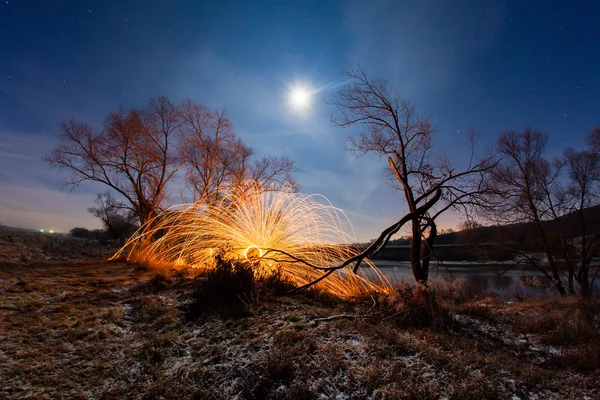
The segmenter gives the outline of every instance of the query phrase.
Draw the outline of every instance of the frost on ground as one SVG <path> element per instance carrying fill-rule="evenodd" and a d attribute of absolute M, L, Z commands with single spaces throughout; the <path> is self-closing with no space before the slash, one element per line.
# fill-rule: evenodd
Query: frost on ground
<path fill-rule="evenodd" d="M 583 365 L 572 360 L 577 348 L 567 336 L 573 332 L 593 338 L 594 333 L 573 315 L 566 321 L 561 320 L 571 303 L 549 305 L 541 301 L 510 305 L 496 299 L 487 304 L 478 301 L 448 306 L 449 322 L 443 330 L 406 325 L 405 320 L 384 317 L 374 312 L 369 302 L 349 303 L 321 296 L 266 296 L 253 299 L 244 318 L 228 319 L 215 314 L 190 319 L 185 311 L 193 292 L 190 278 L 173 278 L 167 288 L 153 284 L 154 275 L 135 266 L 116 263 L 27 264 L 6 262 L 0 264 L 0 398 L 28 398 L 237 399 L 405 399 L 539 399 L 600 398 L 600 373 L 594 361 Z M 599 350 L 583 340 L 588 353 Z"/>

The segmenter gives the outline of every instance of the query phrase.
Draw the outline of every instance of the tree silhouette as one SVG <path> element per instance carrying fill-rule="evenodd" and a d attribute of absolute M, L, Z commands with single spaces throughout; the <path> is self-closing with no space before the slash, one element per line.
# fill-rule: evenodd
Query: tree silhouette
<path fill-rule="evenodd" d="M 445 155 L 435 151 L 433 143 L 435 129 L 431 120 L 418 114 L 413 106 L 392 89 L 385 79 L 380 78 L 370 79 L 359 66 L 349 69 L 350 83 L 334 95 L 332 102 L 339 112 L 332 117 L 332 122 L 341 127 L 359 126 L 362 130 L 359 134 L 350 136 L 347 149 L 358 157 L 368 153 L 374 153 L 388 158 L 390 169 L 390 185 L 402 193 L 409 212 L 402 219 L 382 232 L 357 260 L 373 254 L 386 245 L 390 238 L 406 223 L 410 223 L 410 252 L 413 275 L 417 281 L 426 285 L 437 232 L 436 219 L 443 213 L 451 208 L 466 212 L 470 210 L 470 206 L 479 203 L 484 190 L 482 174 L 492 166 L 491 157 L 476 158 L 474 152 L 475 136 L 471 136 L 468 163 L 463 169 L 457 169 Z"/>
<path fill-rule="evenodd" d="M 588 296 L 592 291 L 594 279 L 598 271 L 590 278 L 591 260 L 600 252 L 600 230 L 594 228 L 595 222 L 585 217 L 586 210 L 598 204 L 600 192 L 600 155 L 596 146 L 600 130 L 592 131 L 588 137 L 588 148 L 583 150 L 566 149 L 562 157 L 552 159 L 545 156 L 548 139 L 546 134 L 528 127 L 520 131 L 507 131 L 499 137 L 497 147 L 501 160 L 488 174 L 487 208 L 484 214 L 488 219 L 504 224 L 523 223 L 525 229 L 530 228 L 535 243 L 542 252 L 543 257 L 517 248 L 518 243 L 506 242 L 505 245 L 518 252 L 527 263 L 536 268 L 551 280 L 560 294 L 576 294 L 575 281 L 579 286 L 581 295 Z"/>
<path fill-rule="evenodd" d="M 185 178 L 198 201 L 203 202 L 215 197 L 223 190 L 244 192 L 246 186 L 250 185 L 267 188 L 275 184 L 294 183 L 291 173 L 297 170 L 293 162 L 286 158 L 268 156 L 255 160 L 251 159 L 252 151 L 233 131 L 233 127 L 223 110 L 213 110 L 189 100 L 175 106 L 167 97 L 160 97 L 149 101 L 146 107 L 128 111 L 120 110 L 107 116 L 101 130 L 96 130 L 89 124 L 71 119 L 60 124 L 59 143 L 44 159 L 48 162 L 72 172 L 65 182 L 66 187 L 75 188 L 85 181 L 99 182 L 111 188 L 124 198 L 124 205 L 134 213 L 142 225 L 167 207 L 169 195 L 168 184 L 176 178 L 179 171 L 185 170 Z"/>

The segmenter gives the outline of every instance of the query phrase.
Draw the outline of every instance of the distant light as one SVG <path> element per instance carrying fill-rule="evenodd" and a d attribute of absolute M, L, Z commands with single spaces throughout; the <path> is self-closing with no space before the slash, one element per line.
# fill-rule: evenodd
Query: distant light
<path fill-rule="evenodd" d="M 55 232 L 52 230 L 51 230 L 48 232 L 52 234 Z"/>
<path fill-rule="evenodd" d="M 43 234 L 44 230 L 45 229 L 40 229 L 40 233 L 41 231 Z"/>

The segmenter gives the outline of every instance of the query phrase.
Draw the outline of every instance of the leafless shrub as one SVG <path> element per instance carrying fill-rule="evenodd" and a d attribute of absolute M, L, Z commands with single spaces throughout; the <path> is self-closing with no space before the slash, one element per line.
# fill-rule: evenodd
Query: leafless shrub
<path fill-rule="evenodd" d="M 239 318 L 249 315 L 252 310 L 256 311 L 259 307 L 259 296 L 275 296 L 288 293 L 296 287 L 277 269 L 256 271 L 257 265 L 252 261 L 237 259 L 228 259 L 220 252 L 215 257 L 215 264 L 213 269 L 206 271 L 196 279 L 196 289 L 193 295 L 193 301 L 188 310 L 188 317 L 193 319 L 216 312 L 224 317 Z"/>
<path fill-rule="evenodd" d="M 420 285 L 413 286 L 403 285 L 389 294 L 379 297 L 380 306 L 386 308 L 388 314 L 385 318 L 390 318 L 397 322 L 399 326 L 417 328 L 446 329 L 450 322 L 450 318 L 447 312 L 437 299 L 435 293 L 430 288 Z"/>

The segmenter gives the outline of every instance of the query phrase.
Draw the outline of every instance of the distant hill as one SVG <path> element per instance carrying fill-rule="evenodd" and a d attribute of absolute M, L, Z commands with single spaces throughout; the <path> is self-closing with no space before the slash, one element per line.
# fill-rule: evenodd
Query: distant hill
<path fill-rule="evenodd" d="M 517 224 L 483 226 L 471 231 L 463 230 L 450 233 L 439 234 L 436 239 L 436 245 L 460 244 L 468 244 L 474 242 L 494 242 L 501 239 L 512 238 L 515 240 L 523 235 L 529 236 L 535 228 L 531 223 L 519 223 Z M 583 210 L 583 216 L 588 236 L 600 234 L 600 204 Z M 583 233 L 579 215 L 575 212 L 561 217 L 561 222 L 565 225 L 565 229 L 568 237 L 580 237 Z M 410 241 L 406 239 L 397 239 L 389 241 L 389 245 L 398 246 L 410 245 Z M 552 230 L 556 225 L 556 221 L 544 221 L 543 226 L 547 229 Z"/>
<path fill-rule="evenodd" d="M 484 242 L 495 242 L 501 240 L 511 240 L 518 241 L 530 237 L 535 230 L 535 226 L 531 223 L 520 223 L 517 224 L 486 226 L 478 228 L 472 231 L 461 231 L 449 234 L 454 237 L 455 243 Z M 583 218 L 585 222 L 586 235 L 596 235 L 600 234 L 600 204 L 583 210 Z M 566 236 L 570 238 L 575 238 L 583 235 L 583 230 L 579 213 L 570 213 L 560 218 L 560 222 L 564 225 Z M 558 221 L 543 221 L 542 226 L 551 236 L 558 226 Z M 452 240 L 448 236 L 445 241 Z"/>
<path fill-rule="evenodd" d="M 465 230 L 437 235 L 435 244 L 436 252 L 443 260 L 474 260 L 479 259 L 510 260 L 515 256 L 501 244 L 511 243 L 510 247 L 527 252 L 538 252 L 542 250 L 534 224 L 528 223 L 520 223 L 518 224 L 484 226 L 471 230 Z M 404 261 L 411 259 L 408 250 L 411 241 L 404 239 L 396 239 L 389 242 L 387 247 L 373 258 L 378 259 L 386 259 Z M 583 215 L 586 229 L 586 235 L 600 235 L 600 205 L 584 209 Z M 564 225 L 567 237 L 576 238 L 583 235 L 583 231 L 580 216 L 576 212 L 561 217 L 561 221 Z M 544 221 L 543 226 L 551 242 L 558 247 L 557 221 Z"/>

